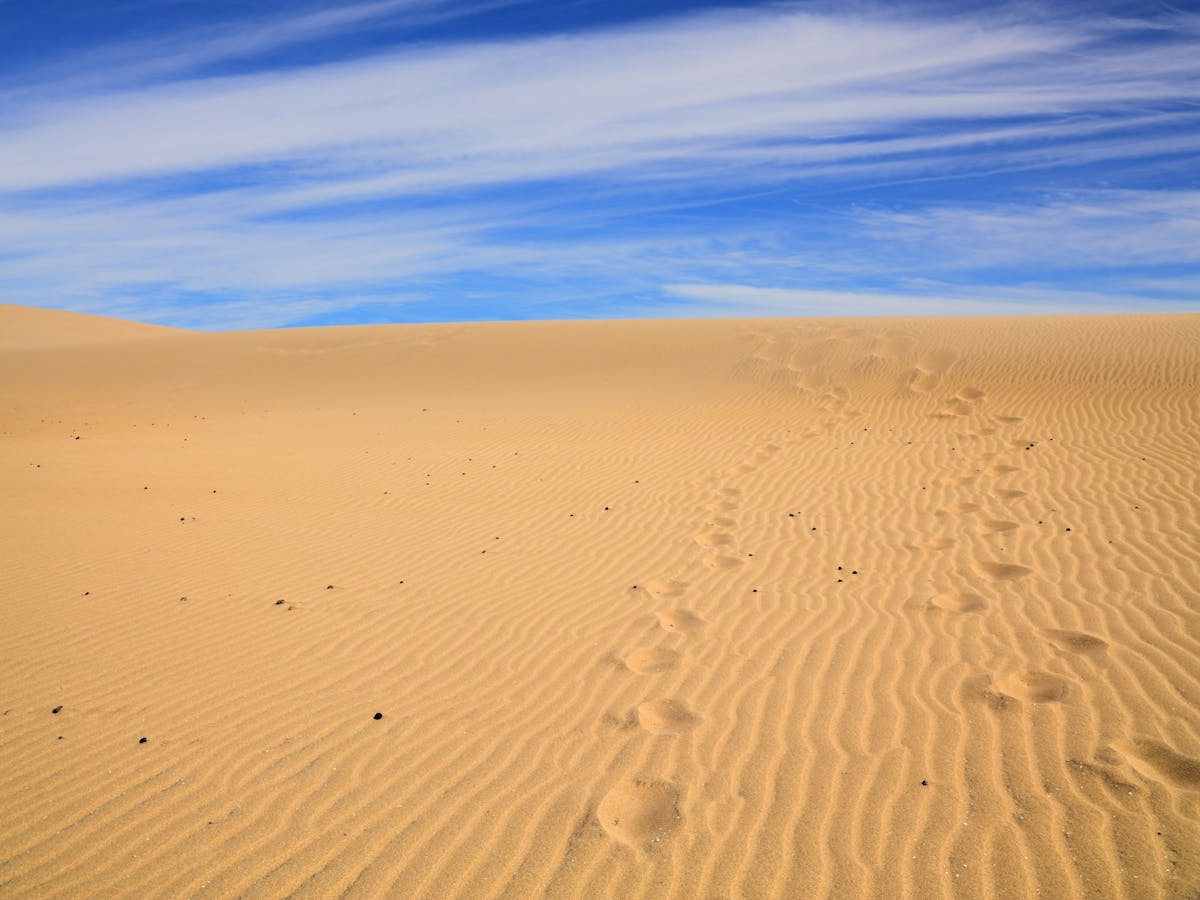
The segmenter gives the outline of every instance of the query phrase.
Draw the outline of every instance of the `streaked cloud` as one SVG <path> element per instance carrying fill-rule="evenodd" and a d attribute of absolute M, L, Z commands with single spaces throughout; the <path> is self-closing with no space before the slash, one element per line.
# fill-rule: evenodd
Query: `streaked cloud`
<path fill-rule="evenodd" d="M 413 0 L 375 0 L 243 25 L 186 30 L 134 46 L 99 48 L 62 81 L 13 87 L 0 137 L 0 287 L 18 302 L 40 294 L 73 303 L 177 295 L 181 307 L 218 306 L 234 295 L 270 306 L 283 290 L 301 293 L 333 316 L 369 297 L 432 297 L 438 289 L 468 293 L 523 278 L 542 303 L 567 285 L 602 304 L 653 303 L 661 284 L 765 283 L 802 307 L 810 295 L 854 296 L 862 310 L 918 277 L 970 285 L 986 271 L 1011 268 L 999 288 L 1084 264 L 1107 267 L 1198 266 L 1197 187 L 1177 173 L 1200 153 L 1200 55 L 1193 16 L 1139 21 L 1109 17 L 1030 18 L 1018 6 L 932 17 L 918 12 L 810 12 L 787 6 L 718 11 L 609 27 L 491 40 L 449 40 L 283 64 L 268 54 L 395 17 L 464 15 L 477 8 Z M 235 58 L 246 64 L 240 74 L 199 75 L 206 66 Z M 1104 293 L 1090 283 L 1072 296 L 1082 309 Z M 966 303 L 965 293 L 951 291 L 937 302 Z M 671 289 L 670 301 L 704 296 Z"/>

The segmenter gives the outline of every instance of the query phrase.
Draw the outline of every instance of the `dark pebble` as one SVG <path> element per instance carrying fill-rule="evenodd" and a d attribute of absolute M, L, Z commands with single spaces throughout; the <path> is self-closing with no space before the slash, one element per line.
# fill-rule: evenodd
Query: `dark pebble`
<path fill-rule="evenodd" d="M 334 589 L 334 585 L 330 584 L 326 587 L 327 590 L 331 590 Z"/>
<path fill-rule="evenodd" d="M 282 605 L 286 602 L 285 601 L 284 599 L 280 599 L 276 600 L 274 605 Z"/>
<path fill-rule="evenodd" d="M 147 743 L 147 738 L 143 736 L 139 740 L 138 744 L 143 744 Z"/>
<path fill-rule="evenodd" d="M 380 720 L 383 718 L 383 714 L 380 712 L 378 712 L 374 714 L 373 719 L 376 720 Z"/>
<path fill-rule="evenodd" d="M 924 786 L 928 786 L 928 781 L 924 779 L 921 781 L 921 785 Z"/>
<path fill-rule="evenodd" d="M 52 714 L 57 714 L 63 709 L 63 705 L 59 705 L 52 709 Z"/>

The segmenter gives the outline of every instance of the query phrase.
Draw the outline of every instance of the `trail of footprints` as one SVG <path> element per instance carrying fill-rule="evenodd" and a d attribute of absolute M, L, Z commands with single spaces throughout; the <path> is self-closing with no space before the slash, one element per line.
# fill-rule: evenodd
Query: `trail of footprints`
<path fill-rule="evenodd" d="M 1200 761 L 1180 754 L 1159 740 L 1140 737 L 1097 749 L 1094 762 L 1068 760 L 1078 769 L 1096 774 L 1128 795 L 1137 789 L 1119 778 L 1119 766 L 1124 762 L 1150 780 L 1163 779 L 1185 788 L 1200 788 Z M 1033 668 L 995 675 L 983 671 L 967 678 L 962 692 L 998 713 L 1018 710 L 1023 705 L 1061 704 L 1069 701 L 1078 688 L 1067 677 Z M 1108 642 L 1096 636 L 1073 629 L 1036 629 L 1036 635 L 1064 655 L 1099 660 L 1108 649 Z M 982 417 L 980 407 L 986 393 L 977 387 L 966 387 L 942 401 L 941 408 L 933 418 Z M 973 569 L 982 580 L 998 585 L 1023 579 L 1034 572 L 1030 567 L 1009 561 L 976 560 Z M 948 592 L 931 596 L 927 606 L 955 614 L 984 613 L 988 605 L 979 594 Z M 949 355 L 922 357 L 908 383 L 913 391 L 931 391 L 936 385 L 935 375 L 943 374 L 954 361 Z M 1022 423 L 1021 416 L 997 415 L 985 418 L 995 425 L 976 422 L 965 438 L 990 438 L 1004 427 Z M 937 516 L 953 519 L 977 513 L 982 507 L 973 500 L 960 500 L 937 510 Z M 1017 509 L 1028 492 L 1014 487 L 994 487 L 990 495 L 995 502 Z M 1005 518 L 985 518 L 978 523 L 983 534 L 1001 535 L 1018 529 L 1021 523 Z M 955 538 L 933 536 L 908 545 L 914 550 L 939 551 L 955 545 Z M 992 461 L 982 470 L 987 477 L 999 478 L 1020 472 L 1019 465 Z M 1023 438 L 1008 440 L 1007 449 L 1011 454 L 1035 449 L 1037 441 Z M 960 487 L 976 483 L 975 474 L 960 478 Z"/>
<path fill-rule="evenodd" d="M 596 807 L 596 816 L 605 831 L 613 840 L 644 854 L 666 839 L 682 823 L 680 788 L 667 778 L 634 777 L 621 780 L 605 794 Z M 659 644 L 638 647 L 627 654 L 622 661 L 625 668 L 638 676 L 654 676 L 686 663 L 686 640 L 702 633 L 709 623 L 694 612 L 677 604 L 691 587 L 682 581 L 660 580 L 644 584 L 645 592 L 657 602 L 654 621 L 681 649 L 672 649 Z M 706 510 L 710 513 L 694 537 L 706 566 L 713 570 L 732 569 L 746 562 L 737 552 L 733 531 L 737 521 L 728 514 L 738 509 L 740 490 L 723 482 L 718 476 L 695 482 L 713 488 Z M 641 702 L 624 721 L 612 715 L 611 722 L 623 728 L 639 728 L 653 736 L 672 737 L 686 733 L 696 726 L 701 718 L 679 699 L 668 697 L 651 697 Z M 746 460 L 725 470 L 726 478 L 749 472 L 779 452 L 780 446 L 768 443 L 757 448 Z"/>
<path fill-rule="evenodd" d="M 800 390 L 814 397 L 818 408 L 830 416 L 820 427 L 823 432 L 862 413 L 850 408 L 850 392 L 829 382 L 823 364 L 831 344 L 863 336 L 854 329 L 837 329 L 790 347 L 772 335 L 755 335 L 763 342 L 745 370 L 765 377 L 768 384 Z M 611 839 L 645 853 L 667 838 L 682 823 L 680 788 L 667 778 L 634 777 L 619 781 L 598 803 L 595 814 Z M 741 491 L 726 480 L 751 472 L 781 451 L 780 445 L 765 442 L 722 474 L 693 480 L 693 485 L 712 488 L 707 517 L 694 539 L 706 566 L 716 571 L 746 565 L 750 554 L 739 555 L 733 531 Z M 961 685 L 964 694 L 999 714 L 1016 711 L 1023 705 L 1060 704 L 1069 701 L 1078 688 L 1059 674 L 1030 669 L 994 675 L 983 671 L 972 675 Z M 1186 787 L 1200 788 L 1200 761 L 1181 755 L 1157 740 L 1138 738 L 1098 750 L 1095 763 L 1069 761 L 1078 767 L 1097 772 L 1110 781 L 1116 778 L 1112 769 L 1124 760 L 1149 777 L 1160 777 Z M 893 331 L 875 337 L 863 366 L 905 364 L 916 355 L 916 363 L 901 376 L 899 385 L 916 395 L 932 396 L 959 355 L 946 347 L 917 354 L 916 340 L 909 335 Z M 639 728 L 652 735 L 671 737 L 689 732 L 701 719 L 679 699 L 652 696 L 638 704 L 619 724 L 626 728 Z M 970 422 L 967 438 L 992 438 L 1003 428 L 1023 422 L 1020 416 L 982 414 L 986 392 L 968 385 L 942 400 L 933 417 Z M 688 609 L 673 605 L 689 590 L 687 583 L 666 580 L 647 583 L 645 591 L 661 605 L 654 615 L 660 630 L 687 640 L 701 633 L 708 623 Z M 639 676 L 653 676 L 686 664 L 686 645 L 677 650 L 655 645 L 635 648 L 622 660 L 625 669 Z M 1036 635 L 1062 653 L 1095 660 L 1103 656 L 1109 644 L 1095 635 L 1069 629 L 1037 629 Z M 980 593 L 951 591 L 930 596 L 926 608 L 955 615 L 985 614 L 989 605 Z M 972 565 L 977 579 L 997 586 L 1027 578 L 1034 570 L 1017 562 L 978 558 Z M 953 521 L 981 513 L 981 503 L 963 498 L 936 510 L 937 518 Z M 938 553 L 955 547 L 957 538 L 943 535 L 919 538 L 908 545 L 910 551 Z M 1021 523 L 1007 518 L 983 518 L 976 524 L 981 534 L 1002 535 L 1018 529 Z M 998 504 L 1017 509 L 1028 492 L 1015 487 L 993 487 L 989 497 Z M 1020 472 L 1019 465 L 988 459 L 982 474 L 997 479 Z M 1035 440 L 1008 440 L 1008 452 L 1034 449 Z M 960 488 L 976 484 L 976 473 L 958 478 Z M 797 445 L 819 433 L 812 430 L 788 441 Z"/>

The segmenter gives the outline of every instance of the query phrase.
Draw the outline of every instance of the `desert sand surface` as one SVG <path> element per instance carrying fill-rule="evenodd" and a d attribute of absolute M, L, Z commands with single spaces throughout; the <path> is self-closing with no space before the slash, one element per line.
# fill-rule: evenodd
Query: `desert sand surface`
<path fill-rule="evenodd" d="M 385 326 L 200 334 L 15 307 L 0 307 L 0 889 L 3 897 L 1196 897 L 1200 876 L 1200 316 L 584 322 Z"/>

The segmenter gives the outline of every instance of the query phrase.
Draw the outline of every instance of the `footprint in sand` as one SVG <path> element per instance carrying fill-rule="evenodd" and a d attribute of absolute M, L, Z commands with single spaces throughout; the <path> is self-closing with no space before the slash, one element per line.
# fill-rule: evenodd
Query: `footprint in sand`
<path fill-rule="evenodd" d="M 665 600 L 674 598 L 682 595 L 688 586 L 686 582 L 666 580 L 652 580 L 645 585 L 646 590 L 656 599 Z"/>
<path fill-rule="evenodd" d="M 726 555 L 716 555 L 705 558 L 704 562 L 709 568 L 720 569 L 731 569 L 739 567 L 744 564 L 744 560 L 737 557 Z"/>
<path fill-rule="evenodd" d="M 712 548 L 728 546 L 733 543 L 733 537 L 729 533 L 714 531 L 702 532 L 695 536 L 694 540 L 702 546 Z"/>
<path fill-rule="evenodd" d="M 967 593 L 942 593 L 930 598 L 930 604 L 941 609 L 957 613 L 978 612 L 985 608 L 985 603 L 979 596 Z"/>
<path fill-rule="evenodd" d="M 1014 698 L 1000 691 L 993 685 L 991 676 L 986 673 L 981 673 L 968 677 L 963 684 L 963 693 L 969 699 L 983 704 L 996 712 L 1003 712 L 1016 709 L 1017 705 Z"/>
<path fill-rule="evenodd" d="M 1026 491 L 1015 489 L 997 489 L 994 493 L 999 499 L 1010 502 L 1026 497 Z"/>
<path fill-rule="evenodd" d="M 999 533 L 1011 531 L 1019 527 L 1018 523 L 1007 520 L 993 519 L 989 519 L 982 523 L 986 531 L 990 533 Z"/>
<path fill-rule="evenodd" d="M 897 360 L 909 356 L 915 348 L 915 340 L 911 335 L 895 332 L 889 333 L 885 332 L 877 337 L 872 343 L 869 353 L 873 356 L 882 359 Z"/>
<path fill-rule="evenodd" d="M 1092 654 L 1104 651 L 1108 646 L 1107 642 L 1100 638 L 1086 633 L 1072 630 L 1056 629 L 1039 629 L 1038 634 L 1062 651 L 1085 654 Z"/>
<path fill-rule="evenodd" d="M 596 812 L 601 825 L 610 837 L 632 848 L 645 851 L 664 840 L 677 828 L 682 819 L 679 809 L 679 791 L 667 781 L 635 779 L 619 784 L 610 790 L 600 802 Z"/>
<path fill-rule="evenodd" d="M 1127 757 L 1135 769 L 1145 776 L 1155 779 L 1165 778 L 1180 787 L 1200 790 L 1200 759 L 1187 756 L 1179 753 L 1161 741 L 1147 738 L 1136 738 L 1126 741 L 1121 741 L 1114 744 L 1115 749 Z"/>
<path fill-rule="evenodd" d="M 711 517 L 706 523 L 706 525 L 716 528 L 729 528 L 737 524 L 734 519 L 727 517 L 718 517 Z"/>
<path fill-rule="evenodd" d="M 1029 703 L 1062 702 L 1068 696 L 1069 686 L 1066 680 L 1050 673 L 1035 671 L 1023 671 L 1006 676 L 998 681 L 997 685 L 1003 693 Z"/>
<path fill-rule="evenodd" d="M 1018 424 L 1023 421 L 1023 417 L 1011 416 L 995 416 L 996 421 L 1006 424 Z"/>
<path fill-rule="evenodd" d="M 994 464 L 987 468 L 988 474 L 999 476 L 1018 471 L 1018 466 L 1007 464 Z"/>
<path fill-rule="evenodd" d="M 970 403 L 958 397 L 954 397 L 944 401 L 942 412 L 933 414 L 934 417 L 957 416 L 964 416 L 969 415 L 973 411 Z"/>
<path fill-rule="evenodd" d="M 707 622 L 690 611 L 683 609 L 664 609 L 655 613 L 659 624 L 665 631 L 687 634 L 693 634 L 701 630 Z"/>
<path fill-rule="evenodd" d="M 696 717 L 682 704 L 672 699 L 661 699 L 644 702 L 637 707 L 636 714 L 638 723 L 648 732 L 658 735 L 671 735 L 683 733 L 693 728 L 697 721 Z"/>
<path fill-rule="evenodd" d="M 971 501 L 957 501 L 935 511 L 935 515 L 944 516 L 949 515 L 953 516 L 962 515 L 975 512 L 979 510 L 979 504 Z"/>
<path fill-rule="evenodd" d="M 669 670 L 676 664 L 679 654 L 674 651 L 663 648 L 640 648 L 631 652 L 624 660 L 626 666 L 629 670 L 641 674 L 653 674 Z"/>
<path fill-rule="evenodd" d="M 970 402 L 976 402 L 983 399 L 986 395 L 981 389 L 971 386 L 965 386 L 958 391 L 957 396 Z"/>
<path fill-rule="evenodd" d="M 1030 574 L 1032 570 L 1027 567 L 1017 564 L 988 561 L 982 561 L 975 564 L 976 568 L 984 575 L 995 581 L 1013 581 Z"/>
<path fill-rule="evenodd" d="M 941 378 L 958 359 L 958 353 L 952 349 L 946 348 L 926 352 L 919 357 L 915 367 L 908 376 L 907 384 L 910 389 L 919 393 L 928 393 L 936 387 Z"/>

